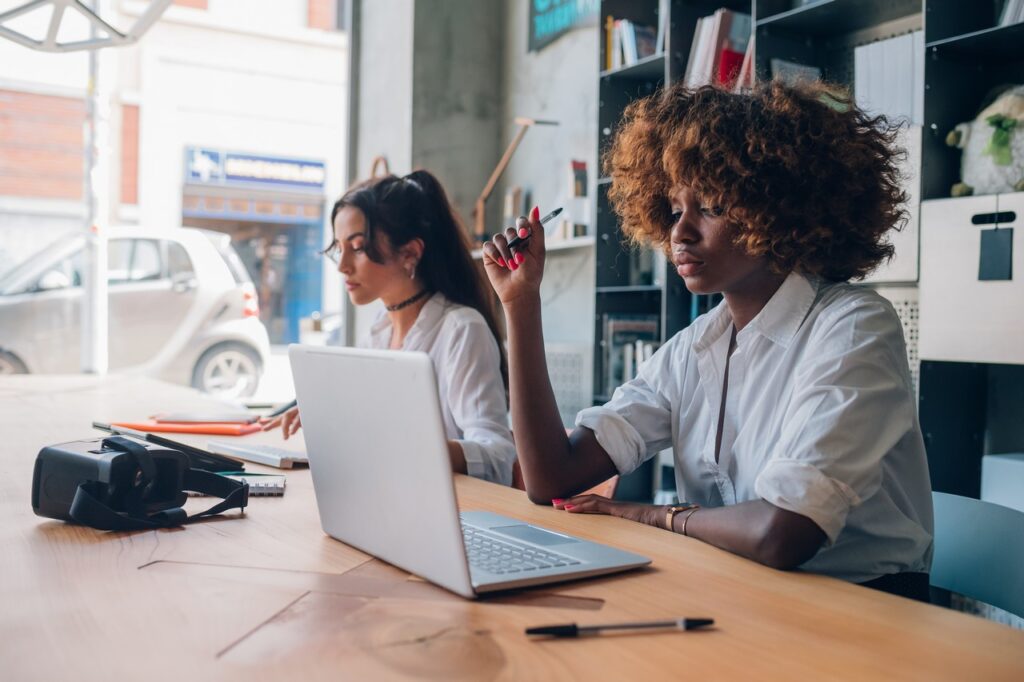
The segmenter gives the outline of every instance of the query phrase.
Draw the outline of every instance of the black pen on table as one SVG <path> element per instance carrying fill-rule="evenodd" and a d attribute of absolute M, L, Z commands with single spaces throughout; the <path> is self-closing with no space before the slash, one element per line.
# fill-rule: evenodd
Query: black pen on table
<path fill-rule="evenodd" d="M 709 618 L 685 618 L 668 620 L 582 626 L 574 623 L 527 628 L 525 632 L 529 635 L 545 635 L 555 637 L 575 637 L 596 634 L 605 631 L 621 630 L 672 629 L 683 631 L 706 627 L 714 624 L 714 620 Z"/>
<path fill-rule="evenodd" d="M 297 406 L 297 400 L 293 400 L 289 402 L 271 412 L 264 417 L 267 418 L 273 418 L 279 416 L 283 414 L 292 408 Z"/>
<path fill-rule="evenodd" d="M 531 235 L 529 234 L 525 237 L 520 237 L 518 235 L 509 241 L 507 245 L 510 249 L 519 247 L 525 244 L 529 241 Z M 544 225 L 562 212 L 563 208 L 559 207 L 549 213 L 539 221 L 541 225 Z"/>

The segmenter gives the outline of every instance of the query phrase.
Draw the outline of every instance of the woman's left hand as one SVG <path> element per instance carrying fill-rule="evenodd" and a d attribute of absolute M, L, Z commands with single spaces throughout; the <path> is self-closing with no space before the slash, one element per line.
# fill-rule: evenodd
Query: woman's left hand
<path fill-rule="evenodd" d="M 615 501 L 599 495 L 591 494 L 585 494 L 562 500 L 553 500 L 553 507 L 575 513 L 588 513 L 605 514 L 620 517 L 625 519 L 662 528 L 665 515 L 665 506 Z"/>

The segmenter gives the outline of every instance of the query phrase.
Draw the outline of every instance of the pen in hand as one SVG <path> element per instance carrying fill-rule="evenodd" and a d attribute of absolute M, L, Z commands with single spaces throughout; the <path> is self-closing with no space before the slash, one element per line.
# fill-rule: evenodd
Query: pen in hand
<path fill-rule="evenodd" d="M 271 412 L 264 417 L 266 418 L 271 418 L 278 417 L 297 405 L 297 400 L 293 400 L 289 402 Z"/>
<path fill-rule="evenodd" d="M 508 242 L 508 246 L 510 249 L 520 247 L 528 243 L 531 235 L 528 234 L 526 237 L 522 237 L 516 236 Z M 544 225 L 562 212 L 563 208 L 559 207 L 549 213 L 539 221 L 541 225 Z"/>
<path fill-rule="evenodd" d="M 584 626 L 580 626 L 574 623 L 527 628 L 525 632 L 529 635 L 545 635 L 553 637 L 576 637 L 586 635 L 597 634 L 603 631 L 622 630 L 662 629 L 669 628 L 685 631 L 709 626 L 714 624 L 714 620 L 709 618 L 685 618 L 672 620 L 637 622 Z"/>

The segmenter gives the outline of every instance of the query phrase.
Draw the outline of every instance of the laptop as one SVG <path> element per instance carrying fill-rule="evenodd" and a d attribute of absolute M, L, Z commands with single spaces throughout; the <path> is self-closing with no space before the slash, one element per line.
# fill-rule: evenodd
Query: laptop
<path fill-rule="evenodd" d="M 648 558 L 488 512 L 458 510 L 433 364 L 426 353 L 291 345 L 289 353 L 306 446 L 322 528 L 328 535 L 469 599 L 485 593 L 570 580 L 631 569 L 651 563 Z"/>

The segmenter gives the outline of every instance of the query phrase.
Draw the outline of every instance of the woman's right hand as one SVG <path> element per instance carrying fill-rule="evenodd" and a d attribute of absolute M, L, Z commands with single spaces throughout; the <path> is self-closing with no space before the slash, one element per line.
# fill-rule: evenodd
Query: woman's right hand
<path fill-rule="evenodd" d="M 528 218 L 520 218 L 515 228 L 507 228 L 504 233 L 497 234 L 483 246 L 483 261 L 488 278 L 500 301 L 507 308 L 509 304 L 523 297 L 535 297 L 539 296 L 545 258 L 544 228 L 539 221 L 539 208 L 534 206 Z M 529 241 L 519 248 L 509 250 L 508 243 L 518 233 L 520 237 L 530 236 Z"/>
<path fill-rule="evenodd" d="M 295 434 L 301 427 L 301 421 L 298 406 L 291 408 L 281 415 L 273 418 L 262 418 L 260 422 L 263 431 L 269 431 L 281 426 L 282 430 L 283 439 L 287 440 L 290 436 Z"/>

